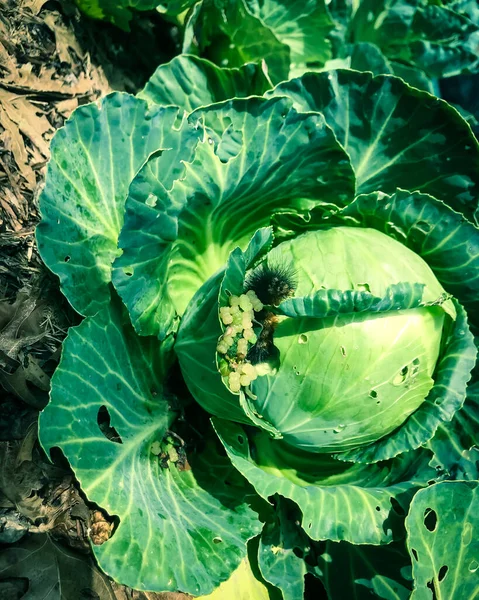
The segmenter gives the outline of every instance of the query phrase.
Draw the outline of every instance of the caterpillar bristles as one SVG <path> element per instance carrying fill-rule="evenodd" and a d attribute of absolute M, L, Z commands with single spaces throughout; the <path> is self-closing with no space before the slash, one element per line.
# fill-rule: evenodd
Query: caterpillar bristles
<path fill-rule="evenodd" d="M 263 263 L 249 274 L 245 282 L 245 291 L 253 290 L 259 299 L 263 304 L 277 306 L 284 300 L 294 295 L 297 285 L 297 280 L 296 273 L 292 265 L 288 265 L 280 264 L 271 266 Z"/>

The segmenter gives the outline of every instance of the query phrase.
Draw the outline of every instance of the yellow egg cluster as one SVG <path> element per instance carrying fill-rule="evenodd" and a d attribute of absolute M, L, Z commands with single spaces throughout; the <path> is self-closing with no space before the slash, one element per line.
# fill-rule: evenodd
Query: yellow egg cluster
<path fill-rule="evenodd" d="M 220 371 L 223 376 L 228 377 L 228 384 L 232 392 L 239 392 L 242 386 L 247 387 L 257 376 L 255 367 L 246 360 L 248 348 L 256 342 L 256 336 L 253 329 L 254 312 L 258 312 L 263 309 L 263 305 L 254 292 L 251 290 L 239 296 L 229 296 L 229 306 L 220 307 L 220 319 L 226 327 L 224 333 L 219 339 L 216 351 L 224 357 L 220 362 Z"/>

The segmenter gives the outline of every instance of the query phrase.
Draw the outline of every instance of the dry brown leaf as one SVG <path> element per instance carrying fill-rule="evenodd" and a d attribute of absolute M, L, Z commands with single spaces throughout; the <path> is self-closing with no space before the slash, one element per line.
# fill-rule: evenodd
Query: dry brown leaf
<path fill-rule="evenodd" d="M 8 93 L 4 90 L 0 89 L 0 124 L 4 130 L 0 135 L 5 149 L 11 151 L 19 171 L 29 186 L 34 187 L 36 183 L 36 178 L 32 168 L 29 164 L 27 150 L 26 152 L 25 144 L 17 123 L 9 116 L 6 104 L 8 100 Z"/>
<path fill-rule="evenodd" d="M 9 188 L 3 188 L 0 192 L 0 207 L 6 216 L 11 227 L 15 231 L 20 231 L 22 228 L 22 223 L 18 208 L 20 202 L 24 200 L 23 198 L 18 198 L 13 194 Z M 0 219 L 0 226 L 2 223 L 2 219 Z"/>
<path fill-rule="evenodd" d="M 26 97 L 0 89 L 0 99 L 3 109 L 11 120 L 16 124 L 23 135 L 28 138 L 31 143 L 38 148 L 45 158 L 49 155 L 49 140 L 53 133 L 53 128 L 43 113 Z"/>
<path fill-rule="evenodd" d="M 71 29 L 64 25 L 58 13 L 47 13 L 43 20 L 55 35 L 56 49 L 58 56 L 62 62 L 70 63 L 72 62 L 69 50 L 70 47 L 76 54 L 79 59 L 84 58 L 85 53 L 79 44 Z"/>
<path fill-rule="evenodd" d="M 30 11 L 33 15 L 37 15 L 40 11 L 44 4 L 46 4 L 48 0 L 23 0 L 22 5 L 22 9 L 28 11 Z"/>
<path fill-rule="evenodd" d="M 120 585 L 115 582 L 112 582 L 112 588 L 115 594 L 116 600 L 192 600 L 193 596 L 179 592 L 163 592 L 159 593 L 151 592 L 144 592 L 132 589 L 126 586 Z M 227 600 L 233 600 L 231 599 L 224 599 Z"/>

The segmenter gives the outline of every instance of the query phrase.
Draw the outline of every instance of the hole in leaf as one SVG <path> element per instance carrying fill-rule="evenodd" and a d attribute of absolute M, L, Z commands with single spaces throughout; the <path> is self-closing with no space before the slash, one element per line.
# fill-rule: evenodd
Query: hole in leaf
<path fill-rule="evenodd" d="M 238 435 L 237 439 L 240 444 L 244 444 L 244 440 L 245 441 L 243 436 L 242 435 Z"/>
<path fill-rule="evenodd" d="M 392 385 L 398 386 L 405 382 L 406 379 L 408 374 L 409 369 L 410 368 L 406 365 L 396 374 L 392 381 Z"/>
<path fill-rule="evenodd" d="M 98 410 L 97 419 L 97 423 L 100 430 L 103 434 L 108 440 L 113 442 L 123 444 L 122 440 L 115 428 L 110 425 L 111 419 L 109 412 L 106 406 L 102 405 Z"/>
<path fill-rule="evenodd" d="M 303 550 L 297 547 L 294 547 L 293 549 L 293 553 L 299 558 L 303 559 L 304 558 L 304 554 Z"/>
<path fill-rule="evenodd" d="M 448 567 L 447 565 L 443 565 L 440 569 L 438 575 L 438 581 L 440 582 L 444 580 L 448 571 Z"/>
<path fill-rule="evenodd" d="M 424 221 L 419 221 L 415 224 L 415 228 L 425 234 L 427 234 L 430 232 L 431 228 L 431 224 L 428 223 Z"/>
<path fill-rule="evenodd" d="M 71 260 L 71 256 L 67 255 L 66 257 L 65 255 L 64 262 L 67 263 Z"/>
<path fill-rule="evenodd" d="M 418 561 L 418 555 L 417 551 L 413 548 L 412 547 L 411 551 L 415 560 Z"/>
<path fill-rule="evenodd" d="M 312 523 L 311 521 L 308 525 L 308 529 L 311 529 L 312 527 Z"/>
<path fill-rule="evenodd" d="M 340 349 L 341 353 L 343 357 L 346 357 L 346 350 L 344 346 L 341 346 Z"/>
<path fill-rule="evenodd" d="M 223 541 L 221 537 L 216 537 L 214 538 L 213 539 L 213 543 L 216 544 L 222 543 Z"/>
<path fill-rule="evenodd" d="M 431 532 L 435 531 L 437 524 L 437 514 L 434 510 L 430 508 L 426 508 L 424 512 L 424 524 L 427 529 Z"/>
<path fill-rule="evenodd" d="M 380 512 L 378 511 L 382 510 L 380 508 L 380 506 L 377 506 L 375 507 L 376 511 Z"/>
<path fill-rule="evenodd" d="M 434 584 L 434 580 L 431 580 L 427 582 L 426 586 L 431 590 L 432 594 L 432 600 L 438 600 L 437 597 L 436 590 Z"/>
<path fill-rule="evenodd" d="M 393 509 L 397 514 L 401 516 L 405 516 L 405 511 L 398 501 L 397 502 L 396 498 L 391 497 L 390 499 L 391 505 Z"/>
<path fill-rule="evenodd" d="M 468 568 L 470 572 L 474 573 L 475 572 L 476 572 L 479 567 L 479 564 L 477 560 L 472 560 L 470 563 Z"/>
<path fill-rule="evenodd" d="M 378 394 L 376 390 L 370 390 L 369 395 L 369 397 L 374 398 L 374 399 L 377 398 Z"/>

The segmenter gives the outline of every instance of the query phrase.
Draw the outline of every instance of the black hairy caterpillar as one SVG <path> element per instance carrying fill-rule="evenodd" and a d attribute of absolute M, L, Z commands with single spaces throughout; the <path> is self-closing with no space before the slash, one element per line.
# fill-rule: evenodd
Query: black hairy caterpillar
<path fill-rule="evenodd" d="M 292 266 L 281 265 L 269 266 L 263 263 L 248 276 L 245 282 L 245 292 L 252 290 L 263 304 L 277 306 L 284 300 L 293 295 L 297 286 L 296 273 Z M 256 320 L 261 323 L 262 329 L 255 344 L 248 351 L 247 358 L 253 365 L 279 359 L 279 352 L 273 341 L 274 332 L 279 318 L 272 312 L 264 309 L 256 315 Z"/>
<path fill-rule="evenodd" d="M 297 279 L 295 269 L 290 265 L 281 265 L 269 266 L 264 262 L 246 278 L 245 285 L 245 292 L 252 290 L 263 304 L 277 306 L 284 300 L 293 295 L 297 286 Z"/>
<path fill-rule="evenodd" d="M 269 311 L 262 311 L 259 316 L 262 325 L 262 329 L 258 336 L 256 343 L 250 348 L 247 355 L 247 359 L 254 365 L 267 362 L 271 362 L 274 359 L 279 358 L 279 352 L 274 343 L 273 339 L 274 331 L 278 321 L 277 316 L 273 313 Z"/>

